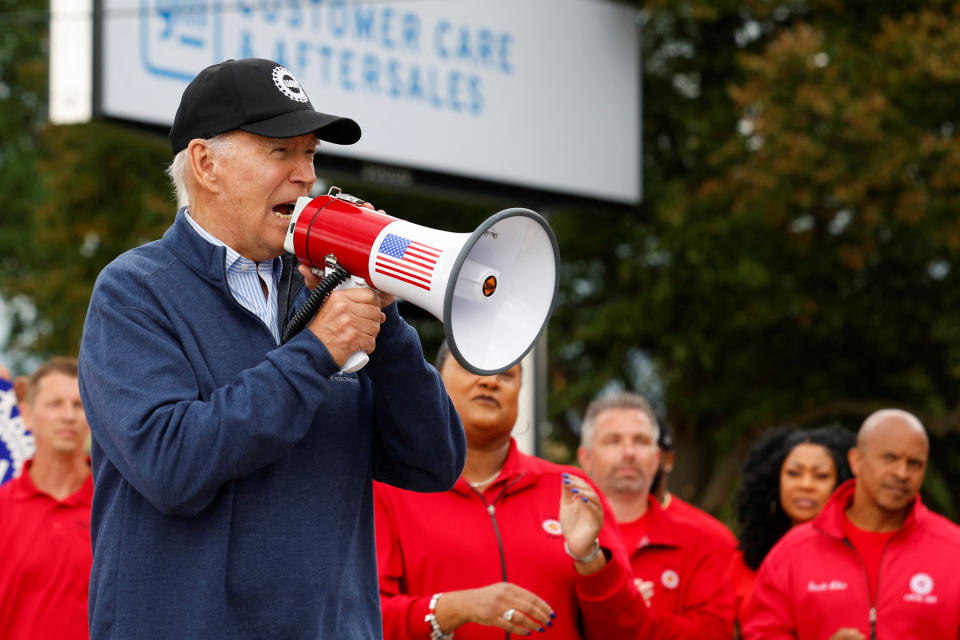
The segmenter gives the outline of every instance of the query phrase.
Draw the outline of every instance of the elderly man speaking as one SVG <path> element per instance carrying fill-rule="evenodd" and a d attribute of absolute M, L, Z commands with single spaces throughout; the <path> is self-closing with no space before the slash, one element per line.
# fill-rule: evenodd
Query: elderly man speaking
<path fill-rule="evenodd" d="M 80 384 L 93 438 L 93 566 L 90 587 L 91 639 L 368 639 L 381 637 L 373 522 L 372 480 L 418 491 L 444 491 L 458 479 L 466 447 L 461 424 L 435 369 L 424 361 L 417 334 L 398 314 L 393 298 L 365 288 L 334 292 L 306 329 L 281 346 L 279 332 L 318 280 L 282 249 L 293 203 L 316 181 L 312 162 L 318 140 L 352 145 L 361 135 L 354 120 L 317 112 L 291 71 L 267 59 L 228 60 L 204 69 L 185 90 L 169 136 L 175 158 L 170 170 L 182 207 L 163 238 L 120 255 L 100 273 L 88 310 L 80 357 Z M 370 362 L 360 373 L 340 373 L 344 361 L 358 349 L 370 353 Z"/>

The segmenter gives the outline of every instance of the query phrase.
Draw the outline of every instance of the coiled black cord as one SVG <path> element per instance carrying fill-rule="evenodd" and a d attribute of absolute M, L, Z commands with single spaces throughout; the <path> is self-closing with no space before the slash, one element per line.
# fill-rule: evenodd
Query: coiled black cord
<path fill-rule="evenodd" d="M 284 344 L 301 331 L 310 321 L 325 302 L 327 298 L 339 285 L 350 277 L 349 273 L 338 264 L 331 267 L 331 273 L 327 274 L 296 313 L 294 317 L 286 326 L 283 333 L 281 344 Z"/>

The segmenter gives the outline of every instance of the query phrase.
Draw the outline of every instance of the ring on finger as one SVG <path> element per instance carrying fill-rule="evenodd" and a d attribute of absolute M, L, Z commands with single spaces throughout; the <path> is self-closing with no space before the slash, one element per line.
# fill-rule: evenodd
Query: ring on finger
<path fill-rule="evenodd" d="M 510 608 L 503 613 L 502 616 L 506 621 L 511 622 L 516 612 L 515 608 Z"/>

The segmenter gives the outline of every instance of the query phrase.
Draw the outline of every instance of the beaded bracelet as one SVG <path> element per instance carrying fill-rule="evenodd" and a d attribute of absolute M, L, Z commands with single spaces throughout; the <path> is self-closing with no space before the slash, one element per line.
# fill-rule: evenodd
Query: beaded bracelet
<path fill-rule="evenodd" d="M 438 592 L 433 595 L 430 600 L 428 606 L 429 612 L 424 619 L 431 626 L 431 632 L 430 636 L 431 640 L 452 640 L 454 636 L 453 631 L 446 635 L 440 627 L 436 619 L 435 612 L 436 604 L 443 592 Z"/>

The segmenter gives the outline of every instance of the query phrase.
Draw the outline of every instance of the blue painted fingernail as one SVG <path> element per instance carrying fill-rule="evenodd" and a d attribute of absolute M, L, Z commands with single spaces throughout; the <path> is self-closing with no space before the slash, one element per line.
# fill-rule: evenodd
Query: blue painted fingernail
<path fill-rule="evenodd" d="M 550 621 L 548 621 L 547 624 L 548 627 L 552 627 L 552 620 Z"/>
<path fill-rule="evenodd" d="M 556 618 L 556 616 L 555 612 L 550 612 L 549 616 L 552 618 Z"/>
<path fill-rule="evenodd" d="M 538 631 L 542 633 L 546 631 L 545 630 L 542 626 Z"/>
<path fill-rule="evenodd" d="M 584 497 L 581 498 L 583 502 L 588 502 L 588 498 Z"/>
<path fill-rule="evenodd" d="M 576 488 L 572 488 L 571 491 L 571 493 L 579 493 L 579 490 Z"/>

